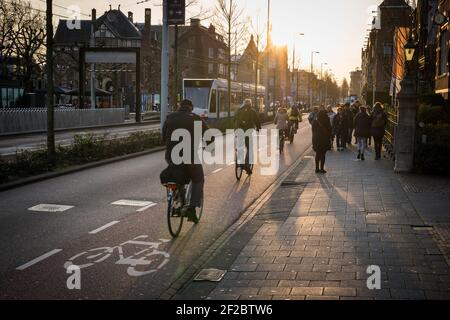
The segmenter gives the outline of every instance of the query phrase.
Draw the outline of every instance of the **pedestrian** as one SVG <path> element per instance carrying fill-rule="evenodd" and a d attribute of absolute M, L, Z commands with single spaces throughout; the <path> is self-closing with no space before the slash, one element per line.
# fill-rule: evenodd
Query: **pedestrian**
<path fill-rule="evenodd" d="M 326 173 L 324 166 L 325 166 L 326 154 L 331 148 L 331 138 L 332 130 L 327 112 L 322 110 L 317 114 L 317 119 L 313 121 L 312 128 L 312 132 L 313 148 L 316 153 L 315 161 L 316 165 L 316 173 Z"/>
<path fill-rule="evenodd" d="M 312 112 L 309 114 L 308 119 L 308 120 L 310 123 L 312 125 L 315 119 L 316 121 L 319 110 L 319 107 L 315 106 L 317 107 L 314 107 Z"/>
<path fill-rule="evenodd" d="M 349 126 L 348 120 L 344 113 L 344 108 L 339 106 L 337 115 L 334 117 L 333 122 L 333 132 L 336 137 L 337 150 L 342 151 L 346 149 L 347 141 L 348 128 Z"/>
<path fill-rule="evenodd" d="M 330 124 L 333 128 L 333 122 L 336 115 L 336 114 L 333 110 L 332 106 L 330 105 L 328 105 L 327 108 L 327 114 L 329 118 L 330 122 Z M 333 148 L 335 136 L 334 137 L 334 132 L 332 131 L 331 143 L 331 147 Z"/>
<path fill-rule="evenodd" d="M 364 161 L 365 159 L 365 150 L 367 147 L 367 140 L 370 135 L 371 123 L 372 125 L 371 117 L 367 113 L 365 106 L 361 106 L 359 113 L 355 117 L 354 121 L 355 133 L 355 137 L 357 141 L 358 149 L 358 155 L 357 159 Z"/>
<path fill-rule="evenodd" d="M 371 134 L 374 140 L 375 153 L 376 155 L 375 160 L 380 160 L 381 158 L 382 144 L 385 133 L 385 130 L 387 122 L 387 116 L 381 103 L 377 102 L 374 106 L 373 111 L 371 115 Z"/>
<path fill-rule="evenodd" d="M 346 117 L 348 125 L 346 139 L 347 137 L 346 144 L 351 145 L 352 143 L 352 138 L 354 127 L 354 116 L 349 103 L 346 103 L 344 106 L 344 116 Z"/>
<path fill-rule="evenodd" d="M 360 111 L 360 107 L 363 105 L 358 101 L 360 100 L 356 100 L 351 107 L 352 115 L 353 119 L 352 117 L 353 120 Z M 354 144 L 357 145 L 357 140 L 355 137 L 355 141 Z M 352 136 L 351 135 L 350 138 L 350 142 L 352 138 Z M 366 112 L 367 114 L 367 111 Z"/>

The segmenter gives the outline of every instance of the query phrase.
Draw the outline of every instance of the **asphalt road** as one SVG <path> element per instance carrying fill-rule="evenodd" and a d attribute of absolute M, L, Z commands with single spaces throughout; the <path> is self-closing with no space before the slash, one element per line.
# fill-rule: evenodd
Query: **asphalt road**
<path fill-rule="evenodd" d="M 166 166 L 162 152 L 104 166 L 56 178 L 0 193 L 0 299 L 155 299 L 193 263 L 276 179 L 311 146 L 311 130 L 306 120 L 301 125 L 294 144 L 286 146 L 285 153 L 279 159 L 279 168 L 268 175 L 261 175 L 261 166 L 257 165 L 251 178 L 236 182 L 233 164 L 205 166 L 206 183 L 205 188 L 205 211 L 201 223 L 196 226 L 186 223 L 178 240 L 171 240 L 166 223 L 166 192 L 159 184 L 159 174 Z M 64 266 L 69 261 L 81 267 L 81 290 L 69 290 L 66 284 L 70 275 Z M 40 204 L 49 204 L 74 206 L 63 212 L 35 212 L 28 209 Z M 111 204 L 119 200 L 144 201 L 148 203 L 135 203 L 136 207 Z M 139 262 L 152 264 L 132 267 L 133 258 Z M 228 150 L 233 153 L 233 147 L 229 146 Z"/>
<path fill-rule="evenodd" d="M 55 145 L 67 146 L 73 143 L 75 135 L 92 135 L 96 137 L 117 138 L 125 137 L 135 132 L 150 131 L 158 130 L 161 126 L 158 124 L 151 124 L 147 125 L 132 125 L 121 127 L 115 127 L 96 129 L 90 129 L 66 132 L 55 132 Z M 36 134 L 29 134 L 9 137 L 5 136 L 0 138 L 0 156 L 6 156 L 13 155 L 17 152 L 24 151 L 32 151 L 46 148 L 47 136 L 45 133 L 40 133 Z"/>

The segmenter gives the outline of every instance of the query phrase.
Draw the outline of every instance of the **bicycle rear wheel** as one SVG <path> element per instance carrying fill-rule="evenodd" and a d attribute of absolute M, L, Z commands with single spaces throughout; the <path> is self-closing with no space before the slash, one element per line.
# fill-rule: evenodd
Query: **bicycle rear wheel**
<path fill-rule="evenodd" d="M 183 203 L 183 198 L 181 195 L 178 187 L 174 190 L 168 190 L 168 207 L 167 216 L 169 231 L 173 238 L 177 238 L 181 232 L 184 220 L 184 217 L 182 213 Z"/>

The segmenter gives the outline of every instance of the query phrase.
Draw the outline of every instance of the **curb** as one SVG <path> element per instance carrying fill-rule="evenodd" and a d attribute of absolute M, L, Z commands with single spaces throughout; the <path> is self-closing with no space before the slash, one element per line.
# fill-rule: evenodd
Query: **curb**
<path fill-rule="evenodd" d="M 46 180 L 81 171 L 98 167 L 105 165 L 127 160 L 163 151 L 167 148 L 165 147 L 158 147 L 149 150 L 137 153 L 116 157 L 95 162 L 77 166 L 70 167 L 59 171 L 47 173 L 27 178 L 0 185 L 0 192 L 16 188 L 30 184 Z"/>
<path fill-rule="evenodd" d="M 232 238 L 237 233 L 249 222 L 253 219 L 263 206 L 271 197 L 282 184 L 285 179 L 304 161 L 304 157 L 311 152 L 312 148 L 310 146 L 305 152 L 300 155 L 298 159 L 279 176 L 261 195 L 255 202 L 245 209 L 240 218 L 219 236 L 202 255 L 198 258 L 196 262 L 187 268 L 181 276 L 170 285 L 159 297 L 160 300 L 168 300 L 172 299 L 180 292 L 188 286 L 193 280 L 199 271 L 209 263 Z"/>

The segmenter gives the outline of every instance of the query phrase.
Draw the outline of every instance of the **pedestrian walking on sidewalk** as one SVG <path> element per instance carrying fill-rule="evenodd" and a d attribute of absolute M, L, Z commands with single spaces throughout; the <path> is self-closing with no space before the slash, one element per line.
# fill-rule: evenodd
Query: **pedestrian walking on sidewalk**
<path fill-rule="evenodd" d="M 354 125 L 353 120 L 354 122 L 354 115 L 350 107 L 350 104 L 348 103 L 347 102 L 344 106 L 344 116 L 346 117 L 348 124 L 348 129 L 346 137 L 347 138 L 346 143 L 346 144 L 350 145 L 352 144 L 352 140 Z"/>
<path fill-rule="evenodd" d="M 347 139 L 349 125 L 347 117 L 344 115 L 344 111 L 343 107 L 339 107 L 337 115 L 334 117 L 333 122 L 333 132 L 336 137 L 337 151 L 342 151 L 346 148 L 347 142 L 348 137 Z"/>
<path fill-rule="evenodd" d="M 387 116 L 381 103 L 377 102 L 374 106 L 371 116 L 372 121 L 371 126 L 371 135 L 373 136 L 375 148 L 375 153 L 376 155 L 375 160 L 380 160 L 381 158 L 382 144 L 385 133 L 385 130 L 387 122 Z"/>
<path fill-rule="evenodd" d="M 317 121 L 317 116 L 319 111 L 319 107 L 315 106 L 317 107 L 314 107 L 312 112 L 310 114 L 309 113 L 308 120 L 310 122 L 311 126 L 316 119 Z"/>
<path fill-rule="evenodd" d="M 358 160 L 365 161 L 365 151 L 367 147 L 367 141 L 370 136 L 371 126 L 372 123 L 371 118 L 367 113 L 366 107 L 362 106 L 361 105 L 359 113 L 355 117 L 354 122 L 355 132 L 355 136 L 357 141 L 358 151 Z"/>
<path fill-rule="evenodd" d="M 316 153 L 315 164 L 316 162 L 316 173 L 326 173 L 324 166 L 325 166 L 326 154 L 331 148 L 331 138 L 332 130 L 330 122 L 328 115 L 326 111 L 322 110 L 317 114 L 317 119 L 313 121 L 312 128 L 312 132 L 313 148 Z"/>
<path fill-rule="evenodd" d="M 336 115 L 336 114 L 333 110 L 332 106 L 330 105 L 328 105 L 327 108 L 327 114 L 329 118 L 330 122 L 330 124 L 333 128 L 333 122 Z M 333 147 L 335 136 L 334 132 L 332 130 L 331 144 L 331 148 L 333 148 Z"/>

